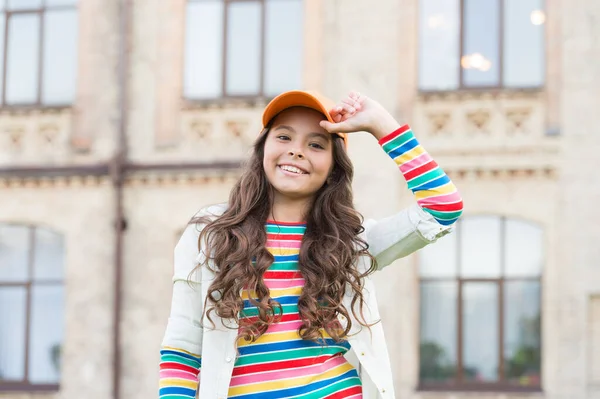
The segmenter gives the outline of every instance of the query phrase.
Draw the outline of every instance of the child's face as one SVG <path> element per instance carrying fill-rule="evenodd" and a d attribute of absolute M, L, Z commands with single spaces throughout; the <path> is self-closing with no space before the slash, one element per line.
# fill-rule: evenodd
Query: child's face
<path fill-rule="evenodd" d="M 276 196 L 282 196 L 286 199 L 309 199 L 322 187 L 333 168 L 333 144 L 331 134 L 320 126 L 319 121 L 326 119 L 322 114 L 311 109 L 299 107 L 294 107 L 281 112 L 274 120 L 265 143 L 263 166 L 268 180 L 274 188 Z"/>

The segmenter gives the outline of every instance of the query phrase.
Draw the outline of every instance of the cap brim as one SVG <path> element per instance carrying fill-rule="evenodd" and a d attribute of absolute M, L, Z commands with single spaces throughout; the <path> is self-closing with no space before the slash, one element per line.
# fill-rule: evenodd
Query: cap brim
<path fill-rule="evenodd" d="M 276 97 L 268 104 L 263 113 L 263 127 L 266 127 L 276 115 L 288 108 L 299 106 L 313 109 L 323 114 L 329 122 L 334 123 L 334 122 L 329 112 L 333 105 L 334 104 L 327 104 L 327 100 L 318 98 L 314 95 L 303 91 L 288 91 Z"/>

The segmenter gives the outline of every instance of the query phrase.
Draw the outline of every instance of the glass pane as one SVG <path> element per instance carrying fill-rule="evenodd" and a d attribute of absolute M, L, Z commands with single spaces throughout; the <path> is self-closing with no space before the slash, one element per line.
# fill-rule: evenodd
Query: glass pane
<path fill-rule="evenodd" d="M 30 231 L 28 227 L 22 226 L 0 225 L 0 282 L 22 282 L 29 279 L 29 269 L 28 265 L 29 253 L 29 237 Z"/>
<path fill-rule="evenodd" d="M 5 31 L 6 17 L 4 13 L 0 13 L 0 54 L 4 54 L 4 47 L 5 41 L 4 39 L 5 35 Z M 4 72 L 4 62 L 0 62 L 0 77 L 1 77 L 3 76 Z M 4 79 L 0 78 L 0 97 L 3 89 L 3 80 Z M 2 101 L 0 98 L 0 102 Z"/>
<path fill-rule="evenodd" d="M 545 47 L 544 40 L 545 14 L 542 0 L 505 0 L 504 36 L 504 85 L 511 87 L 531 87 L 540 86 L 544 83 L 545 65 Z"/>
<path fill-rule="evenodd" d="M 39 54 L 39 40 L 40 18 L 38 14 L 16 14 L 11 16 L 9 24 L 6 99 L 7 103 L 33 103 L 37 102 L 38 82 Z"/>
<path fill-rule="evenodd" d="M 45 3 L 46 7 L 63 6 L 67 6 L 71 5 L 73 6 L 77 5 L 78 1 L 76 0 L 45 0 Z"/>
<path fill-rule="evenodd" d="M 475 87 L 480 86 L 494 86 L 499 84 L 499 14 L 499 0 L 464 0 L 464 12 L 463 16 L 464 32 L 464 52 L 461 58 L 461 64 L 463 72 L 463 81 L 465 86 Z"/>
<path fill-rule="evenodd" d="M 44 62 L 42 100 L 44 104 L 71 104 L 75 97 L 77 66 L 78 22 L 77 11 L 73 9 L 48 11 L 45 16 L 44 37 Z"/>
<path fill-rule="evenodd" d="M 427 246 L 419 251 L 419 264 L 421 277 L 457 277 L 457 233 L 456 231 L 439 239 L 436 243 Z"/>
<path fill-rule="evenodd" d="M 29 379 L 31 383 L 58 383 L 60 375 L 60 364 L 61 346 L 64 334 L 64 320 L 63 315 L 64 303 L 63 286 L 33 286 L 32 291 L 31 326 L 30 330 Z"/>
<path fill-rule="evenodd" d="M 293 89 L 300 89 L 302 85 L 303 21 L 303 3 L 298 0 L 268 0 L 266 4 L 266 37 L 265 60 L 265 95 L 275 95 L 281 92 Z"/>
<path fill-rule="evenodd" d="M 35 233 L 35 242 L 34 265 L 33 274 L 35 280 L 44 279 L 62 279 L 64 274 L 64 266 L 65 262 L 64 255 L 64 243 L 62 235 L 46 229 L 36 228 Z"/>
<path fill-rule="evenodd" d="M 461 275 L 464 277 L 499 277 L 501 273 L 501 218 L 493 216 L 478 216 L 463 219 L 460 225 L 460 229 L 458 233 L 460 237 Z"/>
<path fill-rule="evenodd" d="M 223 50 L 223 1 L 206 1 L 205 2 L 191 3 L 187 5 L 185 55 L 184 88 L 184 97 L 192 99 L 214 98 L 222 96 Z"/>
<path fill-rule="evenodd" d="M 457 362 L 457 342 L 456 338 L 457 330 L 457 282 L 422 282 L 420 293 L 420 367 L 419 376 L 421 382 L 437 382 L 450 381 L 456 376 Z"/>
<path fill-rule="evenodd" d="M 230 3 L 227 36 L 227 77 L 226 90 L 228 95 L 257 95 L 260 90 L 260 78 L 261 18 L 261 5 L 257 2 L 241 2 L 237 3 Z"/>
<path fill-rule="evenodd" d="M 8 9 L 13 10 L 32 9 L 41 8 L 42 4 L 42 0 L 8 0 L 8 4 L 7 2 Z"/>
<path fill-rule="evenodd" d="M 509 277 L 522 276 L 539 276 L 542 271 L 544 261 L 543 236 L 542 229 L 534 224 L 518 220 L 509 220 L 505 223 L 506 251 L 505 276 Z"/>
<path fill-rule="evenodd" d="M 0 380 L 10 381 L 21 380 L 24 378 L 25 370 L 25 349 L 26 327 L 26 289 L 23 287 L 0 287 Z"/>
<path fill-rule="evenodd" d="M 458 88 L 459 84 L 460 23 L 460 0 L 420 0 L 419 18 L 419 88 L 423 90 L 450 90 Z"/>
<path fill-rule="evenodd" d="M 463 328 L 463 374 L 466 381 L 478 381 L 483 382 L 494 381 L 498 379 L 499 364 L 498 341 L 499 330 L 498 305 L 498 285 L 494 283 L 463 283 L 463 318 L 462 322 Z"/>
<path fill-rule="evenodd" d="M 540 386 L 541 344 L 541 308 L 540 304 L 541 298 L 540 285 L 539 281 L 512 281 L 505 283 L 504 310 L 505 309 L 504 341 L 505 374 L 506 378 L 511 384 L 527 386 Z"/>

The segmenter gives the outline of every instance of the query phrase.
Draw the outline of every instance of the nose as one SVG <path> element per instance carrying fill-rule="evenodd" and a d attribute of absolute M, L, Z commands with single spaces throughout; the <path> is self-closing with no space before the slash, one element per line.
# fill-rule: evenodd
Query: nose
<path fill-rule="evenodd" d="M 303 159 L 304 157 L 304 155 L 299 151 L 295 150 L 291 150 L 287 153 L 293 158 L 297 157 L 299 159 Z"/>

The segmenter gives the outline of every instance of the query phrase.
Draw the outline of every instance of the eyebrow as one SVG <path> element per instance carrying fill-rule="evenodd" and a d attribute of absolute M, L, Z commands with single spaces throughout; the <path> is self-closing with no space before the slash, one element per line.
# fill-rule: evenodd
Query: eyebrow
<path fill-rule="evenodd" d="M 324 133 L 318 132 L 312 132 L 307 135 L 310 137 L 319 137 L 329 141 L 330 135 Z M 275 131 L 280 130 L 287 130 L 295 133 L 296 131 L 294 128 L 288 125 L 279 125 L 274 129 Z"/>

